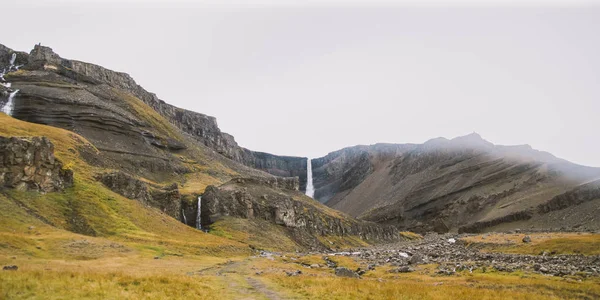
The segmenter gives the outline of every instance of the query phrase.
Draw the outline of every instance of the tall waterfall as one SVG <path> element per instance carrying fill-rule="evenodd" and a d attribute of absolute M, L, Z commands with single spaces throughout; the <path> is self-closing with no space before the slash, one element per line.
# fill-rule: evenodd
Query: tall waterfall
<path fill-rule="evenodd" d="M 184 224 L 188 225 L 187 224 L 187 220 L 183 207 L 182 209 L 182 213 L 184 221 Z"/>
<path fill-rule="evenodd" d="M 10 66 L 12 67 L 14 64 L 17 56 L 16 53 L 12 53 L 12 55 L 10 61 Z"/>
<path fill-rule="evenodd" d="M 202 229 L 201 220 L 201 196 L 199 196 L 198 199 L 198 206 L 196 222 L 197 226 L 197 229 L 201 230 Z"/>
<path fill-rule="evenodd" d="M 306 191 L 306 195 L 312 198 L 314 197 L 314 190 L 312 174 L 312 165 L 310 157 L 307 161 L 307 180 Z"/>
<path fill-rule="evenodd" d="M 15 90 L 15 91 L 9 94 L 8 100 L 6 104 L 2 107 L 2 112 L 10 116 L 12 116 L 13 109 L 14 103 L 14 98 L 17 93 L 20 90 Z"/>

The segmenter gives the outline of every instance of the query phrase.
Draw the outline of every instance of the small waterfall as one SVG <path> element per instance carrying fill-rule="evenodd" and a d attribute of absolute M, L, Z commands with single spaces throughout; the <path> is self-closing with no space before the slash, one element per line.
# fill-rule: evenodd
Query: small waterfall
<path fill-rule="evenodd" d="M 7 103 L 2 107 L 2 112 L 10 116 L 12 116 L 13 109 L 14 103 L 14 99 L 15 95 L 20 91 L 18 90 L 13 91 L 15 92 L 10 93 Z"/>
<path fill-rule="evenodd" d="M 0 84 L 6 88 L 11 88 L 11 83 L 6 81 L 4 77 L 6 73 L 18 70 L 18 67 L 13 66 L 16 60 L 17 54 L 13 52 L 9 61 L 9 65 L 8 68 L 4 68 L 0 73 Z M 7 115 L 11 116 L 14 108 L 14 98 L 19 90 L 15 90 L 10 93 L 7 101 L 5 105 L 0 109 Z"/>
<path fill-rule="evenodd" d="M 12 55 L 10 61 L 10 66 L 12 67 L 14 64 L 17 56 L 16 53 L 12 53 Z"/>
<path fill-rule="evenodd" d="M 187 224 L 187 220 L 183 207 L 182 209 L 182 213 L 184 221 L 184 224 L 189 225 Z"/>
<path fill-rule="evenodd" d="M 312 198 L 314 197 L 314 193 L 315 193 L 313 184 L 312 171 L 312 165 L 310 157 L 307 161 L 307 180 L 306 191 L 306 195 Z"/>
<path fill-rule="evenodd" d="M 201 220 L 201 196 L 198 197 L 198 202 L 197 217 L 196 219 L 197 229 L 201 230 L 202 229 Z"/>

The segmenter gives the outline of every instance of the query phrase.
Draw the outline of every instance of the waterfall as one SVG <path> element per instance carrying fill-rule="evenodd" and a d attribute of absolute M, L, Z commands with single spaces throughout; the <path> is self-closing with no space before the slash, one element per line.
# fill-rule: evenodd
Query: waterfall
<path fill-rule="evenodd" d="M 196 219 L 197 229 L 201 230 L 202 229 L 201 220 L 201 196 L 198 197 L 198 202 L 197 217 Z"/>
<path fill-rule="evenodd" d="M 307 161 L 307 180 L 306 191 L 306 195 L 312 198 L 314 197 L 314 190 L 312 174 L 312 165 L 310 157 Z"/>
<path fill-rule="evenodd" d="M 10 93 L 7 103 L 2 107 L 2 112 L 10 116 L 12 116 L 13 109 L 14 103 L 14 98 L 17 93 L 20 90 L 15 90 L 14 92 Z"/>
<path fill-rule="evenodd" d="M 8 68 L 3 69 L 0 73 L 0 84 L 6 88 L 10 88 L 12 83 L 6 81 L 4 77 L 6 73 L 18 70 L 14 65 L 17 57 L 17 53 L 12 53 L 10 60 L 9 59 L 9 64 Z M 10 93 L 7 101 L 5 105 L 0 109 L 7 115 L 11 116 L 14 108 L 14 98 L 19 90 L 15 90 Z"/>
<path fill-rule="evenodd" d="M 182 213 L 184 221 L 185 224 L 188 225 L 187 223 L 187 219 L 183 208 L 182 209 Z"/>

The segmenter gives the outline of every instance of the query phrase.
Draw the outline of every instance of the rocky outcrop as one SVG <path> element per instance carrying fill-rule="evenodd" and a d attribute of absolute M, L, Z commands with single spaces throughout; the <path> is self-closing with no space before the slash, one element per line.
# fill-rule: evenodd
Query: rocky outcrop
<path fill-rule="evenodd" d="M 304 235 L 311 235 L 315 241 L 317 236 L 356 236 L 370 242 L 395 240 L 399 237 L 395 228 L 391 226 L 382 226 L 369 222 L 359 221 L 324 207 L 294 190 L 282 189 L 278 179 L 267 183 L 250 179 L 237 178 L 219 187 L 213 186 L 208 186 L 202 196 L 201 217 L 203 228 L 227 216 L 250 219 L 256 218 L 268 221 L 286 228 L 290 234 L 294 237 L 296 229 Z M 302 238 L 297 237 L 296 241 L 301 244 L 305 243 Z"/>
<path fill-rule="evenodd" d="M 13 54 L 15 52 L 16 56 L 14 64 L 18 66 L 23 65 L 27 63 L 29 59 L 29 55 L 27 54 L 28 53 L 15 51 L 1 44 L 0 45 L 0 71 L 10 65 L 10 61 Z"/>
<path fill-rule="evenodd" d="M 243 184 L 254 185 L 260 185 L 268 187 L 275 189 L 279 189 L 293 191 L 299 191 L 299 181 L 298 177 L 238 177 L 230 180 L 235 183 L 245 185 Z"/>
<path fill-rule="evenodd" d="M 585 202 L 593 200 L 600 199 L 600 180 L 596 181 L 579 186 L 565 193 L 556 196 L 549 200 L 549 201 L 538 206 L 538 212 L 544 214 L 553 211 L 561 210 L 571 206 L 579 205 Z"/>
<path fill-rule="evenodd" d="M 3 188 L 14 188 L 20 190 L 33 190 L 41 192 L 51 192 L 60 191 L 73 185 L 73 171 L 63 168 L 63 163 L 54 157 L 54 146 L 48 138 L 44 137 L 33 137 L 29 138 L 21 137 L 4 137 L 0 136 L 0 181 Z"/>
<path fill-rule="evenodd" d="M 180 219 L 181 213 L 181 196 L 179 192 L 177 184 L 173 184 L 169 186 L 161 186 L 142 181 L 130 175 L 123 172 L 112 172 L 97 175 L 96 179 L 103 183 L 107 187 L 113 191 L 127 198 L 139 201 L 145 205 L 152 206 L 177 219 Z"/>

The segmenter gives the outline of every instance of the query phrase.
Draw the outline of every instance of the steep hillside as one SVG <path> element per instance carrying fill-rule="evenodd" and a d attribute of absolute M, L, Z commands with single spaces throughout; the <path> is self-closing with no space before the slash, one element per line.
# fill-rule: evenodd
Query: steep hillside
<path fill-rule="evenodd" d="M 435 139 L 420 145 L 380 145 L 351 147 L 330 154 L 323 158 L 313 160 L 314 178 L 317 198 L 332 207 L 367 220 L 394 225 L 404 229 L 420 231 L 434 230 L 444 232 L 449 230 L 480 231 L 517 228 L 600 229 L 600 219 L 595 217 L 600 199 L 600 169 L 581 166 L 559 159 L 547 153 L 534 150 L 527 146 L 497 146 L 483 140 L 477 133 L 451 140 Z"/>
<path fill-rule="evenodd" d="M 237 146 L 232 137 L 219 131 L 214 118 L 174 107 L 160 100 L 137 85 L 127 74 L 114 72 L 95 65 L 61 58 L 49 48 L 37 45 L 29 54 L 0 47 L 0 83 L 0 106 L 6 114 L 0 114 L 0 162 L 0 178 L 3 183 L 0 189 L 5 201 L 22 208 L 24 213 L 53 227 L 88 236 L 115 237 L 136 229 L 139 216 L 152 211 L 161 215 L 156 222 L 178 229 L 183 223 L 196 229 L 201 211 L 199 196 L 207 194 L 204 201 L 210 201 L 210 193 L 205 193 L 206 186 L 213 186 L 211 191 L 219 190 L 218 186 L 235 178 L 254 178 L 256 188 L 272 195 L 291 193 L 296 197 L 304 197 L 298 191 L 306 180 L 306 174 L 301 181 L 297 176 L 306 173 L 306 158 L 276 156 L 267 153 L 255 152 Z M 330 208 L 313 209 L 318 203 L 307 197 L 298 217 L 310 212 L 311 217 L 333 224 L 369 224 L 362 227 L 322 228 L 302 236 L 314 242 L 305 243 L 290 234 L 288 250 L 326 247 L 318 241 L 318 236 L 342 237 L 351 233 L 353 242 L 363 245 L 368 240 L 394 240 L 397 236 L 396 229 L 356 220 L 348 216 L 332 214 Z M 242 231 L 269 233 L 288 232 L 287 227 L 264 215 L 257 220 L 250 220 L 245 228 L 234 228 L 222 222 L 214 227 L 214 233 L 228 231 L 226 237 L 233 238 Z M 292 202 L 272 198 L 259 200 L 270 211 L 284 208 Z M 238 239 L 245 244 L 252 242 L 253 247 L 279 249 L 278 245 Z M 230 224 L 245 222 L 247 215 L 228 214 Z M 185 232 L 198 231 L 192 228 L 171 234 L 181 242 L 185 240 Z M 273 181 L 295 182 L 292 187 L 271 186 Z M 370 231 L 388 229 L 387 236 L 372 237 Z M 135 216 L 128 215 L 133 200 L 139 211 Z M 265 195 L 253 195 L 256 200 Z"/>

